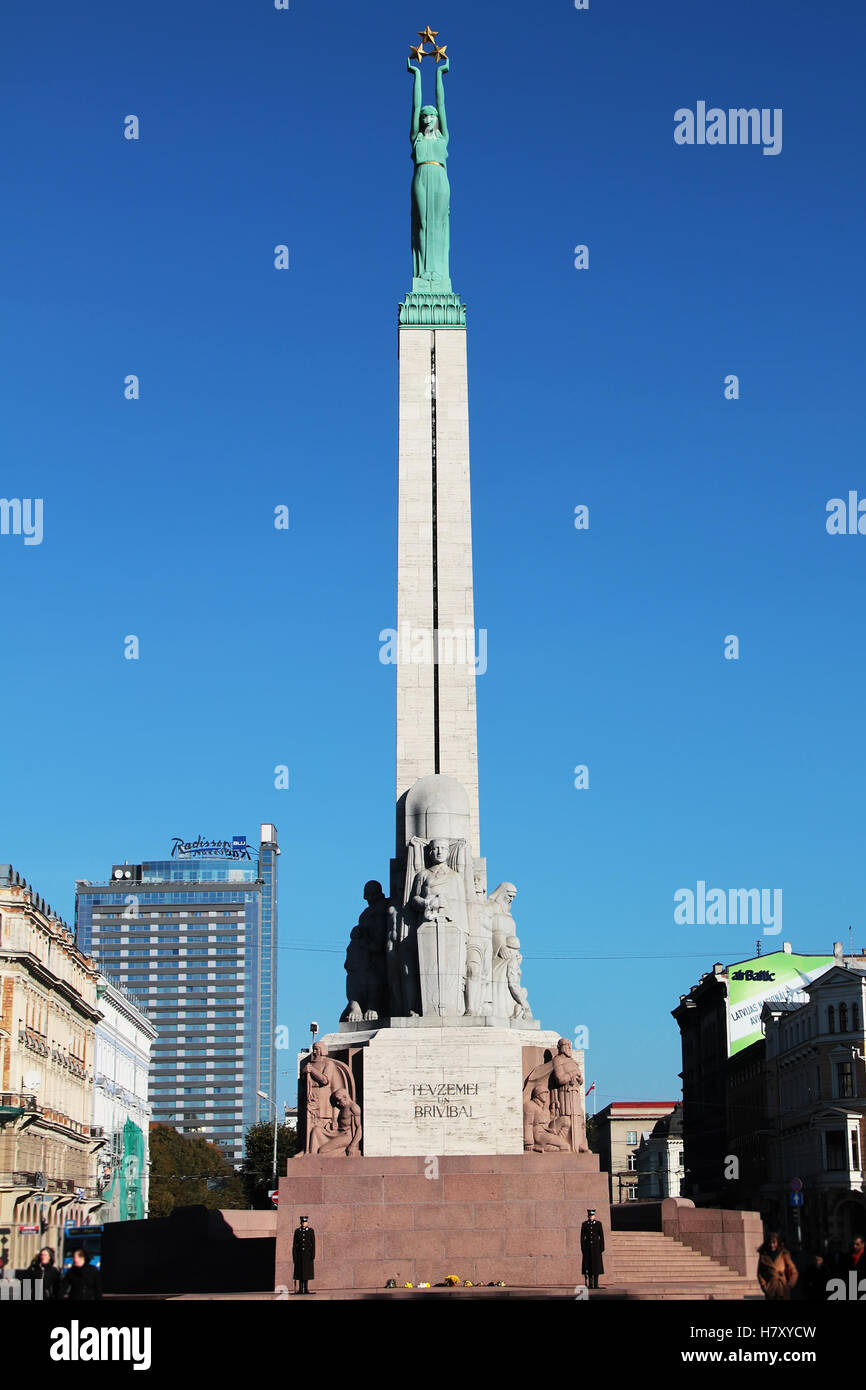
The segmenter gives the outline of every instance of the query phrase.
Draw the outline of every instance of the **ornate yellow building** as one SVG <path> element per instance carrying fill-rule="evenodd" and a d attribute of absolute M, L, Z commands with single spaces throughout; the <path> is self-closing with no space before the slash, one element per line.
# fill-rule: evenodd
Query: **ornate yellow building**
<path fill-rule="evenodd" d="M 101 1205 L 95 1184 L 95 1155 L 103 1140 L 92 1124 L 96 1021 L 102 1016 L 97 1005 L 97 967 L 76 948 L 70 929 L 10 865 L 0 865 L 0 1261 L 16 1269 L 26 1266 L 42 1245 L 53 1245 L 60 1265 L 64 1223 L 84 1224 Z"/>

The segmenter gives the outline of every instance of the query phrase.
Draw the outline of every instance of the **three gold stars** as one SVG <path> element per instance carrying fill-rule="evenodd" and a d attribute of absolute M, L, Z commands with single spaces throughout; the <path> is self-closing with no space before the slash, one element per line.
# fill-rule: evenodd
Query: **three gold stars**
<path fill-rule="evenodd" d="M 436 63 L 447 58 L 447 45 L 439 46 L 434 42 L 440 31 L 435 31 L 428 25 L 424 31 L 417 31 L 421 42 L 418 46 L 410 46 L 410 55 L 418 61 L 427 56 L 433 56 Z M 423 47 L 425 42 L 432 44 L 432 51 L 427 50 Z"/>

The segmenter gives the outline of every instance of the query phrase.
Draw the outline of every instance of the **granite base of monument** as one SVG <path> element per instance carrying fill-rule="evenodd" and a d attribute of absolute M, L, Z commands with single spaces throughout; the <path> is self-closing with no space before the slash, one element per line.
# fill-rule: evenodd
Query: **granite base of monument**
<path fill-rule="evenodd" d="M 276 1284 L 292 1285 L 292 1237 L 301 1215 L 306 1215 L 317 1236 L 315 1290 L 383 1289 L 391 1278 L 398 1284 L 441 1283 L 450 1273 L 478 1285 L 502 1281 L 511 1287 L 582 1286 L 580 1228 L 588 1207 L 595 1207 L 606 1234 L 610 1232 L 608 1184 L 594 1153 L 531 1153 L 426 1157 L 359 1157 L 351 1160 L 304 1156 L 289 1161 L 287 1177 L 280 1179 L 276 1257 Z M 612 1272 L 609 1252 L 605 1253 L 606 1282 Z"/>
<path fill-rule="evenodd" d="M 540 1030 L 537 1023 L 520 1028 L 501 1019 L 500 1026 L 434 1026 L 427 1020 L 424 1028 L 366 1026 L 365 1030 L 329 1034 L 320 1040 L 332 1058 L 341 1059 L 354 1075 L 357 1098 L 363 1109 L 363 1151 L 365 1156 L 464 1155 L 522 1154 L 524 1147 L 524 1080 L 535 1066 L 556 1052 L 558 1033 Z M 573 1057 L 583 1072 L 582 1052 Z"/>

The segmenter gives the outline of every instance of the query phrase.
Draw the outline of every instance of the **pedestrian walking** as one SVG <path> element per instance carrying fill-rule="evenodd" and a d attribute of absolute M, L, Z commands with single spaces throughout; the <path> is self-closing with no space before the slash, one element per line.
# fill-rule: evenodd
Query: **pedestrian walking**
<path fill-rule="evenodd" d="M 61 1284 L 61 1298 L 76 1301 L 92 1301 L 102 1298 L 101 1277 L 98 1270 L 89 1264 L 89 1255 L 82 1249 L 78 1249 L 73 1252 L 72 1263 Z"/>
<path fill-rule="evenodd" d="M 851 1249 L 847 1257 L 847 1272 L 854 1271 L 860 1276 L 866 1275 L 866 1247 L 864 1247 L 864 1239 L 860 1234 L 854 1237 Z"/>
<path fill-rule="evenodd" d="M 580 1242 L 582 1255 L 582 1272 L 588 1288 L 598 1288 L 598 1276 L 604 1272 L 602 1255 L 605 1247 L 602 1223 L 596 1219 L 596 1208 L 587 1209 L 587 1218 L 581 1226 Z"/>
<path fill-rule="evenodd" d="M 301 1216 L 299 1226 L 294 1232 L 292 1252 L 293 1258 L 293 1278 L 298 1281 L 298 1294 L 309 1294 L 308 1281 L 314 1278 L 314 1263 L 316 1251 L 315 1231 L 310 1227 L 306 1216 Z"/>
<path fill-rule="evenodd" d="M 59 1296 L 60 1274 L 55 1264 L 55 1253 L 53 1248 L 45 1246 L 41 1249 L 31 1262 L 29 1269 L 29 1278 L 41 1280 L 42 1286 L 42 1300 L 56 1300 Z"/>
<path fill-rule="evenodd" d="M 770 1232 L 758 1250 L 759 1258 L 757 1273 L 757 1279 L 767 1300 L 789 1300 L 798 1278 L 797 1270 L 785 1245 L 777 1232 Z"/>
<path fill-rule="evenodd" d="M 803 1278 L 801 1288 L 804 1299 L 811 1302 L 827 1301 L 827 1284 L 831 1274 L 823 1255 L 818 1253 L 812 1256 Z"/>

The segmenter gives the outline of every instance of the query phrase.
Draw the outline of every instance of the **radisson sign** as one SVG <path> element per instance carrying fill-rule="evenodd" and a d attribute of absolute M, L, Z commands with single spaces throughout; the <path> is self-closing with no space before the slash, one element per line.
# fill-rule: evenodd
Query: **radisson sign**
<path fill-rule="evenodd" d="M 249 860 L 253 857 L 245 836 L 234 836 L 231 841 L 205 840 L 201 836 L 192 841 L 186 841 L 179 837 L 173 837 L 171 857 L 213 857 L 240 860 Z"/>

